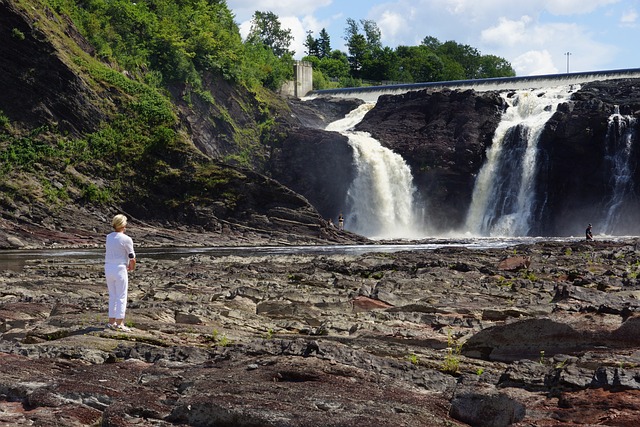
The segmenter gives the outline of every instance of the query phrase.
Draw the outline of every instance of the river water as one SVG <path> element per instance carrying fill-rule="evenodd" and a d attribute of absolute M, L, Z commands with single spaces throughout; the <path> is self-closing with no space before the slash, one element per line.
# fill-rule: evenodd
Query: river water
<path fill-rule="evenodd" d="M 416 242 L 386 244 L 346 245 L 283 246 L 190 247 L 154 248 L 136 248 L 137 260 L 143 263 L 145 259 L 166 260 L 173 260 L 196 255 L 204 255 L 216 257 L 238 256 L 321 255 L 358 255 L 374 252 L 390 253 L 402 251 L 429 251 L 449 247 L 461 247 L 478 250 L 509 247 L 524 244 L 531 244 L 544 241 L 567 242 L 574 242 L 584 239 L 580 237 L 559 237 L 555 238 L 541 237 L 506 237 L 493 238 L 463 237 L 461 238 L 441 238 L 427 239 Z M 56 267 L 61 264 L 60 259 L 69 264 L 95 264 L 102 263 L 104 258 L 104 249 L 100 248 L 92 249 L 48 249 L 26 250 L 0 250 L 0 270 L 21 271 L 26 263 L 42 262 L 44 267 L 49 262 L 56 260 Z M 625 237 L 596 236 L 596 240 L 605 237 L 608 241 L 629 238 Z"/>

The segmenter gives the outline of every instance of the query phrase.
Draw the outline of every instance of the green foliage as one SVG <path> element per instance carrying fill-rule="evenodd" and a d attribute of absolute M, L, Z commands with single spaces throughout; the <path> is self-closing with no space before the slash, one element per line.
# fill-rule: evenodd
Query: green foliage
<path fill-rule="evenodd" d="M 32 131 L 28 136 L 18 137 L 7 135 L 1 137 L 7 142 L 4 147 L 0 145 L 0 163 L 1 167 L 0 172 L 5 173 L 14 168 L 18 168 L 24 170 L 33 170 L 33 165 L 56 154 L 56 147 L 44 140 L 37 137 L 48 129 L 45 127 L 41 127 Z"/>
<path fill-rule="evenodd" d="M 25 34 L 17 28 L 13 28 L 11 32 L 12 37 L 18 40 L 25 40 Z"/>
<path fill-rule="evenodd" d="M 214 329 L 210 337 L 208 337 L 208 340 L 212 342 L 215 346 L 227 347 L 231 345 L 232 345 L 232 341 L 225 335 L 220 336 L 219 332 L 215 329 Z"/>
<path fill-rule="evenodd" d="M 10 125 L 10 121 L 9 118 L 5 116 L 3 112 L 0 109 L 0 131 L 8 129 Z"/>
<path fill-rule="evenodd" d="M 524 270 L 522 273 L 522 277 L 529 280 L 534 281 L 534 282 L 538 280 L 538 278 L 532 271 L 528 270 Z"/>
<path fill-rule="evenodd" d="M 69 200 L 69 196 L 66 190 L 67 188 L 54 186 L 48 179 L 42 178 L 40 181 L 45 197 L 48 202 L 52 204 L 56 204 L 64 202 Z"/>
<path fill-rule="evenodd" d="M 442 372 L 453 374 L 457 374 L 460 369 L 460 356 L 463 344 L 458 342 L 453 336 L 451 330 L 449 330 L 447 336 L 447 354 L 440 368 Z"/>
<path fill-rule="evenodd" d="M 291 30 L 282 28 L 281 24 L 277 15 L 272 12 L 267 12 L 255 11 L 251 23 L 251 27 L 246 42 L 255 45 L 263 45 L 273 52 L 277 57 L 292 56 L 296 53 L 293 51 L 289 50 L 290 45 L 293 40 L 293 36 L 291 34 Z"/>
<path fill-rule="evenodd" d="M 99 188 L 99 187 L 92 183 L 89 183 L 83 188 L 82 193 L 82 198 L 88 202 L 96 204 L 103 205 L 109 202 L 112 197 L 108 189 Z"/>
<path fill-rule="evenodd" d="M 81 3 L 73 0 L 48 0 L 54 9 L 70 14 L 81 31 L 96 49 L 98 57 L 107 61 L 116 60 L 123 67 L 135 75 L 156 83 L 160 80 L 165 84 L 177 81 L 197 86 L 201 84 L 200 72 L 207 71 L 219 73 L 229 79 L 237 78 L 242 60 L 243 45 L 237 25 L 234 21 L 233 15 L 224 2 L 213 2 L 194 0 L 175 2 L 171 0 L 156 0 L 133 2 L 126 0 L 89 0 Z"/>
<path fill-rule="evenodd" d="M 492 55 L 481 55 L 477 48 L 452 41 L 440 42 L 436 37 L 426 36 L 419 46 L 398 46 L 395 50 L 381 45 L 381 33 L 375 22 L 370 20 L 355 21 L 348 17 L 344 37 L 348 51 L 349 75 L 354 78 L 377 81 L 423 82 L 515 76 L 515 72 L 505 59 Z M 320 39 L 313 39 L 309 34 L 308 42 L 316 48 L 309 53 L 320 51 L 317 47 Z"/>
<path fill-rule="evenodd" d="M 410 354 L 406 356 L 406 358 L 411 364 L 416 365 L 419 363 L 419 358 L 416 354 L 412 353 L 410 353 Z"/>
<path fill-rule="evenodd" d="M 271 49 L 262 44 L 252 44 L 250 43 L 246 45 L 245 54 L 245 59 L 247 66 L 243 67 L 243 72 L 242 77 L 244 81 L 248 82 L 250 86 L 256 84 L 261 85 L 273 90 L 279 89 L 285 81 L 290 80 L 293 76 L 293 60 L 292 56 L 287 54 L 280 58 L 277 57 Z"/>

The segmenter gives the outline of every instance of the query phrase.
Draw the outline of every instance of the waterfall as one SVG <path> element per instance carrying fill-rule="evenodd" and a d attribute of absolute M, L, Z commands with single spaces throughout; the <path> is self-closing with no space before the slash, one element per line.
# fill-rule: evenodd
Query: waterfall
<path fill-rule="evenodd" d="M 401 156 L 383 146 L 366 132 L 353 131 L 352 129 L 375 104 L 363 104 L 351 112 L 344 118 L 328 125 L 326 130 L 339 132 L 347 137 L 354 152 L 354 161 L 357 171 L 356 177 L 349 187 L 344 209 L 345 229 L 372 238 L 388 239 L 393 238 L 402 238 L 413 239 L 422 237 L 421 226 L 423 222 L 416 213 L 415 200 L 416 191 L 410 168 Z"/>
<path fill-rule="evenodd" d="M 614 113 L 609 117 L 605 145 L 605 166 L 611 173 L 608 184 L 611 190 L 611 196 L 605 206 L 606 217 L 601 227 L 604 234 L 613 234 L 621 213 L 621 209 L 626 198 L 633 190 L 632 168 L 630 163 L 636 118 L 630 115 L 621 115 L 616 104 Z"/>
<path fill-rule="evenodd" d="M 535 208 L 536 193 L 535 182 L 537 167 L 537 143 L 546 123 L 553 114 L 559 104 L 567 99 L 576 86 L 561 87 L 533 90 L 522 90 L 501 94 L 508 105 L 496 130 L 491 144 L 486 153 L 487 158 L 476 179 L 471 202 L 465 225 L 467 232 L 481 236 L 527 236 L 531 226 L 531 218 Z"/>

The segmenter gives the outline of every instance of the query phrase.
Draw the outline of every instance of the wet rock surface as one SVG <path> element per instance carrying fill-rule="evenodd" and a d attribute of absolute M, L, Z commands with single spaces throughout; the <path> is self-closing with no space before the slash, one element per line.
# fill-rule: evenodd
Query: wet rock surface
<path fill-rule="evenodd" d="M 485 426 L 636 425 L 640 401 L 640 299 L 640 250 L 638 240 L 584 242 L 573 240 L 485 250 L 450 247 L 436 250 L 387 253 L 312 255 L 216 256 L 200 254 L 170 259 L 140 259 L 137 270 L 131 274 L 127 320 L 134 330 L 126 334 L 105 329 L 107 293 L 100 260 L 53 257 L 24 261 L 22 268 L 0 271 L 0 425 L 207 426 Z M 509 260 L 529 261 L 523 268 L 513 269 Z"/>

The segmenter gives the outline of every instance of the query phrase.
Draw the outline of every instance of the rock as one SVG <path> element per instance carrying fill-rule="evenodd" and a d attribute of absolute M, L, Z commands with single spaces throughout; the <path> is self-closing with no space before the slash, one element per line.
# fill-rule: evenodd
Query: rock
<path fill-rule="evenodd" d="M 454 418 L 473 426 L 484 427 L 506 427 L 522 421 L 526 413 L 526 409 L 524 405 L 511 398 L 507 395 L 493 390 L 489 391 L 481 389 L 463 389 L 456 392 L 451 404 L 450 415 Z"/>
<path fill-rule="evenodd" d="M 497 268 L 500 270 L 512 271 L 516 271 L 529 268 L 531 264 L 531 259 L 527 256 L 512 256 L 506 258 L 502 260 L 498 263 Z"/>
<path fill-rule="evenodd" d="M 589 270 L 578 269 L 587 248 L 580 242 L 543 242 L 516 248 L 536 260 L 526 272 L 505 270 L 493 274 L 499 261 L 512 256 L 514 248 L 475 250 L 453 247 L 431 251 L 355 254 L 237 255 L 204 252 L 176 258 L 174 251 L 161 260 L 141 248 L 138 267 L 131 275 L 127 321 L 133 325 L 131 334 L 106 330 L 106 294 L 101 263 L 92 258 L 47 257 L 45 263 L 26 259 L 17 269 L 0 271 L 0 302 L 0 398 L 0 423 L 50 425 L 107 422 L 200 425 L 209 422 L 285 426 L 326 425 L 328 413 L 335 426 L 369 426 L 548 425 L 564 420 L 587 423 L 595 419 L 624 421 L 615 425 L 631 425 L 640 404 L 638 332 L 640 300 L 632 297 L 635 291 L 603 286 L 628 274 L 628 268 L 640 259 L 633 238 L 589 247 Z M 589 278 L 589 288 L 574 284 L 579 274 Z M 587 397 L 605 399 L 594 405 Z"/>
<path fill-rule="evenodd" d="M 13 247 L 17 248 L 21 248 L 25 246 L 25 244 L 18 238 L 14 236 L 8 236 L 7 239 L 8 243 Z"/>

